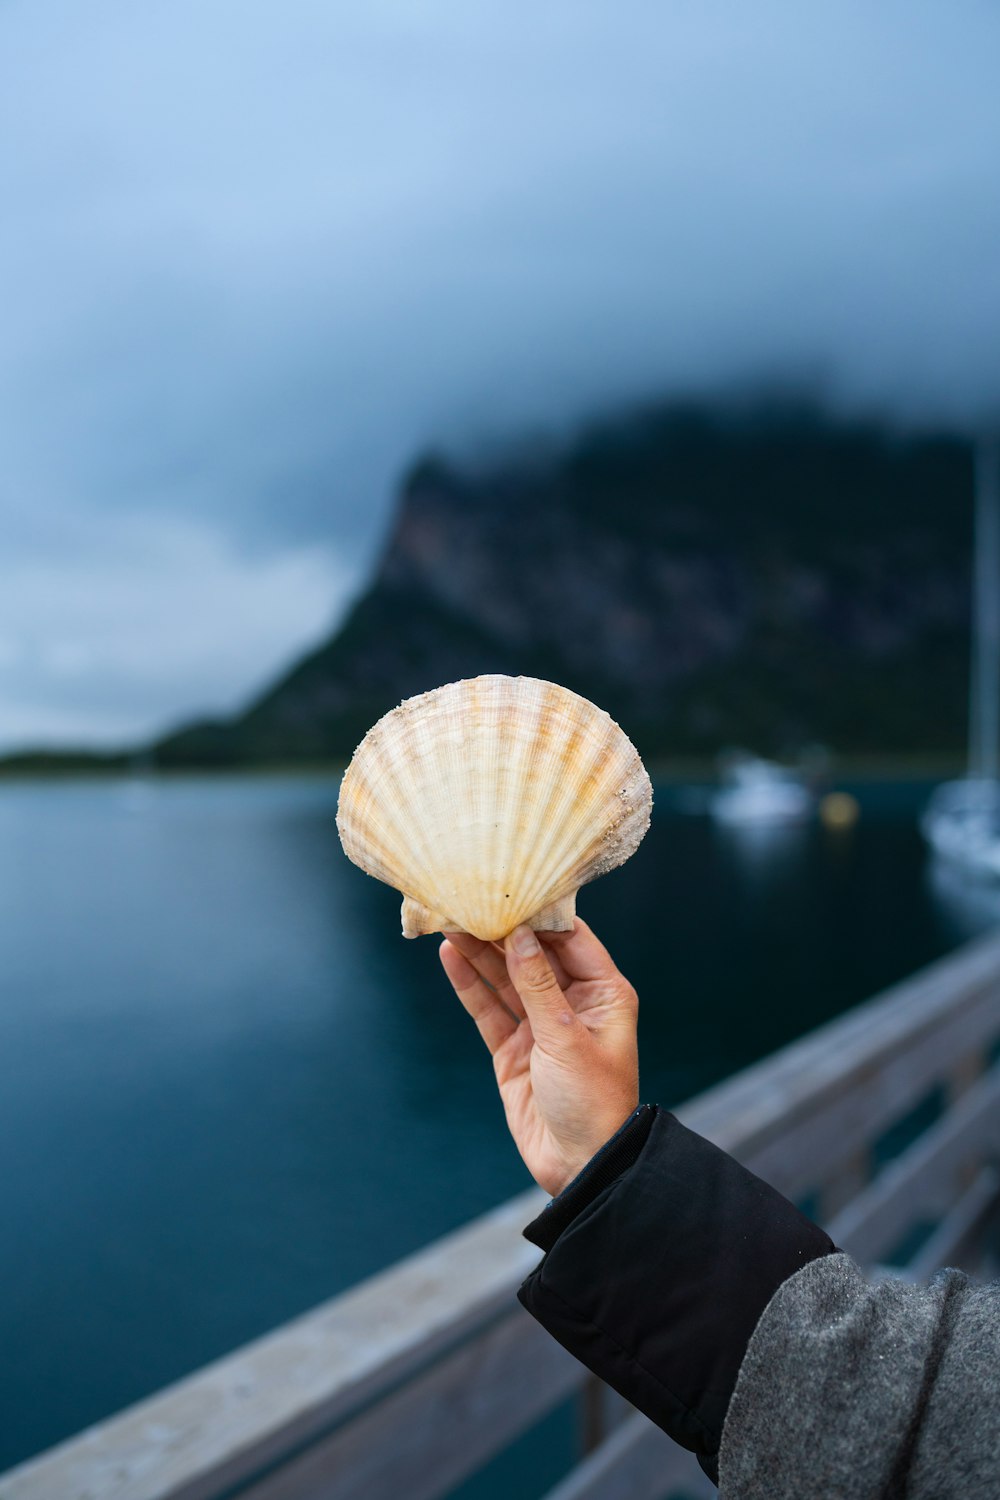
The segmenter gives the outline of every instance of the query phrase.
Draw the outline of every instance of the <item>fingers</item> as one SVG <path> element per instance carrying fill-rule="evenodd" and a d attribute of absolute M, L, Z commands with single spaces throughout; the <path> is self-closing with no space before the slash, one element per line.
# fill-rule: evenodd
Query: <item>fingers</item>
<path fill-rule="evenodd" d="M 568 990 L 573 983 L 573 979 L 564 966 L 557 950 L 552 944 L 552 938 L 559 935 L 543 931 L 535 933 L 541 943 L 547 959 L 560 986 L 564 991 Z"/>
<path fill-rule="evenodd" d="M 545 940 L 561 963 L 567 974 L 573 979 L 588 981 L 611 980 L 622 976 L 607 950 L 582 918 L 577 918 L 571 932 L 545 934 Z"/>
<path fill-rule="evenodd" d="M 546 1050 L 562 1050 L 578 1041 L 582 1025 L 563 992 L 536 934 L 527 926 L 520 926 L 505 939 L 505 955 L 508 972 L 523 1002 L 535 1042 Z"/>
<path fill-rule="evenodd" d="M 449 940 L 475 969 L 488 986 L 495 990 L 506 1008 L 519 1018 L 525 1016 L 524 1006 L 509 975 L 502 947 L 475 937 L 467 933 L 448 934 Z"/>
<path fill-rule="evenodd" d="M 517 1030 L 517 1021 L 504 1006 L 498 997 L 486 984 L 469 961 L 449 939 L 440 944 L 439 954 L 442 965 L 461 1003 L 473 1019 L 491 1055 Z"/>
<path fill-rule="evenodd" d="M 491 943 L 478 939 L 467 933 L 451 933 L 449 939 L 469 961 L 481 976 L 499 995 L 507 1009 L 523 1019 L 525 1013 L 524 1005 L 509 975 L 503 943 Z M 573 982 L 557 953 L 548 945 L 552 934 L 540 932 L 538 936 L 550 965 L 561 988 L 566 992 Z"/>

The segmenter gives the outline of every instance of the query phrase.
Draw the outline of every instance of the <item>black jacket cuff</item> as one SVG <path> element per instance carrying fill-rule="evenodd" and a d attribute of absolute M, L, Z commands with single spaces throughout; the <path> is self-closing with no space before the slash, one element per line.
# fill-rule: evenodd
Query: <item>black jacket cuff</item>
<path fill-rule="evenodd" d="M 636 1113 L 569 1187 L 524 1232 L 548 1253 L 518 1291 L 520 1301 L 560 1343 L 683 1446 L 693 1450 L 714 1480 L 724 1420 L 742 1359 L 759 1317 L 782 1282 L 809 1261 L 836 1250 L 829 1237 L 779 1193 L 665 1111 L 651 1105 Z M 646 1133 L 626 1166 L 620 1164 L 632 1151 L 642 1126 Z"/>
<path fill-rule="evenodd" d="M 547 1253 L 563 1231 L 600 1192 L 635 1162 L 648 1136 L 657 1108 L 651 1105 L 640 1105 L 571 1182 L 523 1231 L 523 1236 Z"/>

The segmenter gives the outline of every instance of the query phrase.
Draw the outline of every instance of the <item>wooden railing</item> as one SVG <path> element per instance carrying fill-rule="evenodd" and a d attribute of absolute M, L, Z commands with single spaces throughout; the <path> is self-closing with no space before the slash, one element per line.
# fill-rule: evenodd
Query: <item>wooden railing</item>
<path fill-rule="evenodd" d="M 1 1477 L 0 1500 L 327 1500 L 436 1500 L 563 1401 L 579 1399 L 584 1453 L 546 1500 L 658 1500 L 679 1492 L 690 1498 L 715 1492 L 688 1455 L 587 1373 L 522 1310 L 513 1294 L 539 1255 L 520 1233 L 545 1200 L 531 1190 L 310 1313 Z M 686 1124 L 719 1144 L 825 1222 L 836 1242 L 868 1265 L 892 1259 L 921 1279 L 945 1262 L 991 1272 L 983 1250 L 998 1209 L 1000 1126 L 1000 937 L 990 936 L 954 954 L 707 1092 L 676 1112 Z"/>

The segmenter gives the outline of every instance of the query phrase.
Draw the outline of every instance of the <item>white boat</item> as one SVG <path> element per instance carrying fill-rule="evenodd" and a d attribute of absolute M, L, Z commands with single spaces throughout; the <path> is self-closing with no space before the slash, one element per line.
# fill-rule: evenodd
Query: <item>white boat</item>
<path fill-rule="evenodd" d="M 969 770 L 965 778 L 941 784 L 931 796 L 921 820 L 921 829 L 936 858 L 949 863 L 971 879 L 992 880 L 1000 878 L 1000 779 L 997 774 L 1000 751 L 1000 487 L 998 481 L 1000 449 L 995 438 L 981 440 L 976 457 L 973 655 L 970 681 Z"/>
<path fill-rule="evenodd" d="M 801 821 L 810 815 L 814 801 L 812 793 L 795 771 L 776 763 L 747 754 L 727 758 L 723 766 L 723 786 L 710 798 L 709 809 L 713 817 L 725 824 L 776 824 Z"/>

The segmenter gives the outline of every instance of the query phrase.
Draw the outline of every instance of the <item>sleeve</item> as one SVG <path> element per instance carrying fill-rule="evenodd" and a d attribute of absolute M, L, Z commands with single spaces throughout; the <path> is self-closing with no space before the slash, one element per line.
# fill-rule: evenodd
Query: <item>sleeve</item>
<path fill-rule="evenodd" d="M 693 1451 L 714 1480 L 725 1418 L 751 1335 L 777 1289 L 804 1266 L 835 1251 L 829 1237 L 776 1191 L 667 1112 L 649 1104 L 639 1109 L 567 1189 L 524 1231 L 546 1254 L 518 1291 L 521 1302 L 561 1344 L 681 1444 Z"/>
<path fill-rule="evenodd" d="M 837 1254 L 811 1263 L 783 1283 L 769 1303 L 749 1343 L 724 1426 L 719 1467 L 721 1500 L 741 1500 L 766 1495 L 769 1500 L 842 1500 L 994 1500 L 1000 1493 L 1000 1284 L 978 1286 L 958 1270 L 940 1271 L 926 1288 L 891 1279 L 872 1284 L 846 1255 Z"/>

